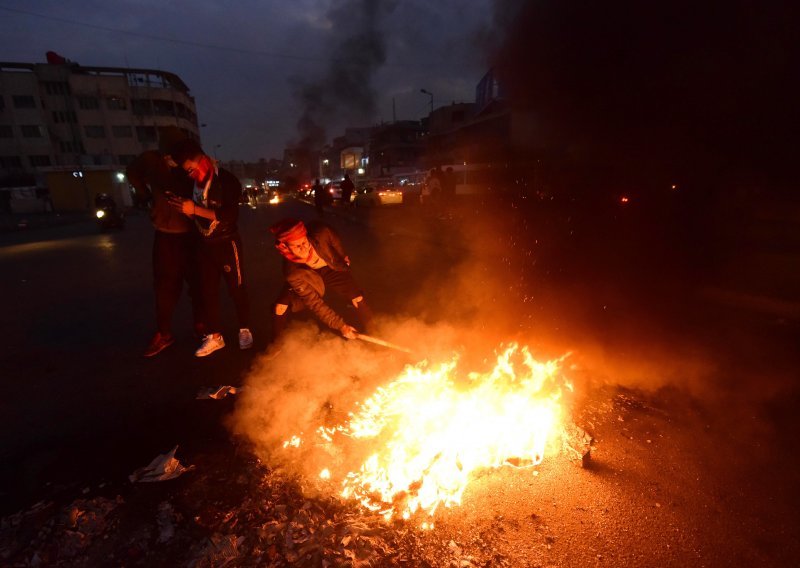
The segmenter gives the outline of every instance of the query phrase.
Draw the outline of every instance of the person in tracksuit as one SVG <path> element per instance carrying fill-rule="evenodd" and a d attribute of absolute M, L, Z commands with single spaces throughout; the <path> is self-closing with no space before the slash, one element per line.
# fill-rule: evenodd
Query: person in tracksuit
<path fill-rule="evenodd" d="M 331 227 L 321 222 L 304 223 L 295 219 L 286 218 L 269 228 L 276 239 L 276 249 L 284 258 L 283 270 L 286 283 L 274 305 L 273 338 L 278 338 L 285 328 L 292 313 L 307 309 L 325 324 L 349 339 L 357 338 L 358 331 L 324 301 L 328 289 L 340 296 L 354 307 L 363 333 L 371 321 L 371 311 L 364 298 L 364 294 L 350 272 L 350 259 L 345 252 L 339 237 Z"/>
<path fill-rule="evenodd" d="M 238 230 L 239 203 L 242 192 L 240 183 L 234 175 L 222 168 L 218 168 L 215 161 L 205 154 L 199 144 L 193 140 L 188 139 L 177 144 L 171 151 L 172 158 L 188 175 L 195 183 L 192 200 L 174 196 L 170 201 L 171 205 L 194 220 L 200 235 L 198 256 L 207 334 L 194 355 L 204 357 L 224 347 L 225 342 L 221 332 L 219 289 L 219 278 L 224 279 L 228 293 L 234 302 L 239 326 L 239 345 L 242 350 L 252 347 L 253 339 L 249 326 L 249 302 L 243 260 L 242 242 Z"/>

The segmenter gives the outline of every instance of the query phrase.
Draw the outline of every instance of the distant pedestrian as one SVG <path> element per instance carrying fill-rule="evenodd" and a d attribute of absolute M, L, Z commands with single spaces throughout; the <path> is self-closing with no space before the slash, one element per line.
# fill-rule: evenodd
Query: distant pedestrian
<path fill-rule="evenodd" d="M 456 175 L 452 167 L 447 167 L 441 177 L 441 185 L 442 189 L 441 196 L 441 209 L 439 213 L 442 216 L 448 217 L 452 216 L 455 199 L 456 185 Z"/>
<path fill-rule="evenodd" d="M 172 318 L 185 281 L 191 299 L 195 334 L 201 337 L 204 332 L 198 265 L 196 253 L 198 234 L 193 222 L 187 217 L 169 206 L 169 196 L 174 195 L 183 198 L 191 198 L 194 182 L 169 157 L 169 148 L 175 143 L 186 138 L 185 134 L 176 127 L 164 127 L 159 132 L 159 151 L 147 151 L 138 156 L 128 167 L 126 173 L 129 184 L 134 188 L 136 201 L 141 207 L 149 203 L 151 220 L 155 230 L 152 252 L 153 284 L 155 293 L 156 331 L 144 353 L 145 358 L 154 356 L 174 343 L 175 339 L 172 332 Z"/>
<path fill-rule="evenodd" d="M 350 259 L 345 252 L 341 240 L 332 228 L 321 222 L 313 222 L 306 225 L 299 220 L 286 218 L 269 228 L 276 239 L 276 248 L 285 259 L 283 265 L 286 286 L 280 294 L 274 306 L 273 337 L 277 339 L 285 328 L 292 313 L 308 309 L 325 324 L 350 339 L 357 338 L 357 330 L 349 324 L 325 302 L 326 293 L 331 289 L 354 307 L 363 331 L 371 324 L 371 311 L 364 298 L 364 294 L 354 279 L 350 270 Z"/>
<path fill-rule="evenodd" d="M 442 206 L 442 181 L 443 173 L 440 167 L 436 167 L 431 169 L 426 179 L 423 203 L 429 206 L 432 214 L 438 216 Z"/>
<path fill-rule="evenodd" d="M 341 183 L 342 204 L 346 207 L 351 204 L 351 197 L 355 188 L 354 184 L 349 176 L 349 174 L 345 173 L 344 178 Z"/>
<path fill-rule="evenodd" d="M 316 209 L 319 216 L 322 217 L 324 216 L 324 208 L 328 203 L 328 194 L 319 179 L 315 179 L 315 183 L 312 187 L 312 191 L 314 195 L 314 200 Z"/>
<path fill-rule="evenodd" d="M 242 194 L 241 184 L 235 176 L 226 170 L 217 167 L 216 161 L 211 159 L 194 140 L 188 139 L 172 148 L 172 157 L 195 182 L 192 200 L 176 196 L 170 200 L 171 207 L 194 219 L 200 234 L 200 244 L 198 250 L 201 280 L 206 318 L 206 334 L 201 345 L 194 354 L 198 357 L 207 356 L 226 345 L 221 330 L 219 287 L 220 278 L 224 279 L 228 293 L 234 302 L 239 326 L 239 348 L 244 349 L 252 348 L 253 338 L 249 326 L 249 302 L 244 269 L 242 243 L 238 229 L 239 202 Z"/>

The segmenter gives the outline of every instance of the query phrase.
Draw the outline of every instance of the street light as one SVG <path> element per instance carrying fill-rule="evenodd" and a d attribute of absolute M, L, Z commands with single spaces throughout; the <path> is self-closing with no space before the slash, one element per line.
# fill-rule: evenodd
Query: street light
<path fill-rule="evenodd" d="M 432 93 L 427 90 L 423 88 L 424 89 L 420 89 L 421 94 L 426 94 L 430 96 L 430 109 L 431 113 L 433 112 L 434 104 L 433 93 Z"/>
<path fill-rule="evenodd" d="M 214 156 L 216 161 L 218 159 L 217 154 L 217 149 L 222 147 L 222 145 L 220 144 L 216 144 L 214 147 Z"/>

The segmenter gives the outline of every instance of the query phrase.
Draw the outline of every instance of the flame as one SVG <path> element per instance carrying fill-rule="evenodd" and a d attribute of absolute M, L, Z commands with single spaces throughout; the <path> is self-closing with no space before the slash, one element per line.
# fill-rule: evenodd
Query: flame
<path fill-rule="evenodd" d="M 572 387 L 558 372 L 566 355 L 557 360 L 541 363 L 534 359 L 527 348 L 512 344 L 499 355 L 493 368 L 487 373 L 469 373 L 467 380 L 456 381 L 458 358 L 429 369 L 426 361 L 407 367 L 397 379 L 378 389 L 358 406 L 345 423 L 334 427 L 320 427 L 316 433 L 321 445 L 338 447 L 347 444 L 364 444 L 366 457 L 358 468 L 342 476 L 340 493 L 344 498 L 356 500 L 371 511 L 378 511 L 388 520 L 398 515 L 407 519 L 420 510 L 432 515 L 441 504 L 448 507 L 458 504 L 473 472 L 485 468 L 496 468 L 505 465 L 536 465 L 543 459 L 550 435 L 562 422 L 561 390 Z M 296 436 L 283 447 L 299 447 L 300 439 Z M 330 468 L 325 468 L 332 481 L 335 477 Z"/>

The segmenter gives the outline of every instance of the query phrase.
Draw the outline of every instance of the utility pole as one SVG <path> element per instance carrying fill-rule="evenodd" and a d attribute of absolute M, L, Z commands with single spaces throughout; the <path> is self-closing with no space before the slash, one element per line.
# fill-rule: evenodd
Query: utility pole
<path fill-rule="evenodd" d="M 420 89 L 420 93 L 426 94 L 430 96 L 430 112 L 432 113 L 434 109 L 434 102 L 433 93 L 425 89 Z"/>

